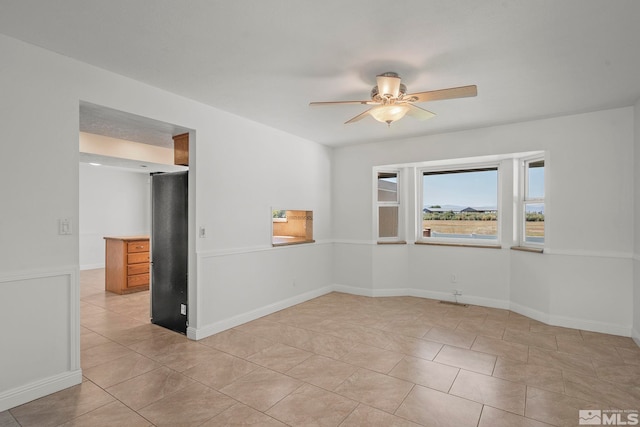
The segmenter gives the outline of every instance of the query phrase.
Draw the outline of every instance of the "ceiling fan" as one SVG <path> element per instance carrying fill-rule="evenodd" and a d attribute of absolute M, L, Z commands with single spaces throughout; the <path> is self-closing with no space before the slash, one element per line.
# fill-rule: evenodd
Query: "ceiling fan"
<path fill-rule="evenodd" d="M 406 86 L 401 83 L 401 79 L 396 72 L 386 72 L 377 76 L 377 85 L 371 90 L 371 100 L 355 101 L 311 102 L 311 106 L 353 104 L 372 105 L 373 107 L 367 110 L 345 122 L 347 124 L 358 121 L 370 114 L 377 121 L 387 123 L 389 127 L 392 122 L 396 121 L 407 115 L 411 116 L 420 120 L 424 120 L 434 117 L 434 113 L 414 105 L 413 103 L 477 96 L 477 87 L 472 85 L 445 89 L 407 94 Z"/>

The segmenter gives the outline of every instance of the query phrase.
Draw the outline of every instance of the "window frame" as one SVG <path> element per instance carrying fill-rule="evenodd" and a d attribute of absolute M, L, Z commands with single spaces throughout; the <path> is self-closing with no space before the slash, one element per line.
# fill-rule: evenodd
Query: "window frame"
<path fill-rule="evenodd" d="M 396 168 L 385 167 L 383 168 L 373 168 L 373 183 L 374 213 L 374 234 L 375 238 L 378 243 L 397 243 L 404 242 L 404 217 L 403 198 L 404 180 L 402 175 L 402 169 Z M 381 207 L 397 207 L 398 211 L 398 218 L 396 236 L 388 237 L 380 237 L 380 216 L 379 212 Z M 380 174 L 396 174 L 396 201 L 380 201 L 378 197 L 378 182 L 380 178 Z"/>
<path fill-rule="evenodd" d="M 547 205 L 546 201 L 547 195 L 548 163 L 544 153 L 519 159 L 521 177 L 520 182 L 519 196 L 518 231 L 518 246 L 525 248 L 544 249 L 547 241 Z M 529 204 L 543 204 L 545 214 L 544 229 L 544 240 L 542 243 L 527 241 L 526 236 L 526 206 Z M 544 181 L 543 186 L 544 192 L 542 198 L 529 198 L 529 165 L 540 161 L 544 162 Z"/>
<path fill-rule="evenodd" d="M 416 168 L 416 179 L 417 183 L 416 188 L 417 195 L 416 218 L 416 243 L 421 244 L 445 244 L 485 247 L 494 247 L 501 246 L 502 238 L 502 213 L 503 209 L 502 196 L 502 161 L 496 161 L 484 162 L 474 162 L 454 164 L 449 164 L 445 166 L 429 166 Z M 493 169 L 494 167 L 497 173 L 496 190 L 496 199 L 497 203 L 496 210 L 496 239 L 459 238 L 441 237 L 423 237 L 423 231 L 424 187 L 424 177 L 425 173 L 439 172 L 444 173 L 448 171 L 471 171 L 479 169 Z"/>

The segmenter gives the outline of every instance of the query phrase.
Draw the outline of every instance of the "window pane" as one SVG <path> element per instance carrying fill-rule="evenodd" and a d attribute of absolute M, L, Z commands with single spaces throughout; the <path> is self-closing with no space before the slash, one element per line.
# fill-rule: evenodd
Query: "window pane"
<path fill-rule="evenodd" d="M 380 238 L 398 237 L 398 206 L 386 206 L 384 207 L 379 207 L 378 214 L 379 233 L 378 234 Z"/>
<path fill-rule="evenodd" d="M 498 232 L 497 227 L 497 204 L 498 172 L 496 167 L 471 170 L 459 170 L 433 173 L 427 172 L 423 174 L 423 237 L 466 238 L 496 240 Z"/>
<path fill-rule="evenodd" d="M 397 173 L 378 173 L 378 202 L 398 202 L 397 191 Z"/>
<path fill-rule="evenodd" d="M 527 199 L 540 199 L 544 198 L 544 159 L 539 161 L 533 162 L 528 163 L 527 172 L 527 180 L 528 184 L 527 193 Z"/>
<path fill-rule="evenodd" d="M 525 242 L 530 243 L 536 243 L 540 244 L 544 243 L 545 225 L 544 204 L 540 203 L 530 203 L 525 205 Z"/>

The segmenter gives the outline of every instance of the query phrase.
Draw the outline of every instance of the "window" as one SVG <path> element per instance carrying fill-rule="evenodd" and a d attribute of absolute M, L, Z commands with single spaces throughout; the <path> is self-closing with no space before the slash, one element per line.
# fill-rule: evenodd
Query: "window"
<path fill-rule="evenodd" d="M 377 221 L 378 239 L 381 241 L 396 241 L 399 239 L 400 205 L 399 188 L 398 171 L 387 171 L 383 172 L 377 172 Z"/>
<path fill-rule="evenodd" d="M 418 241 L 429 242 L 449 242 L 486 245 L 494 245 L 499 242 L 498 207 L 498 188 L 499 174 L 498 165 L 468 165 L 463 168 L 452 168 L 444 170 L 420 169 L 421 179 L 421 202 L 419 206 L 419 232 Z"/>
<path fill-rule="evenodd" d="M 523 246 L 543 246 L 545 237 L 545 193 L 544 188 L 545 166 L 544 159 L 537 158 L 529 160 L 523 161 L 524 175 L 524 182 L 522 208 L 522 235 L 520 244 Z"/>
<path fill-rule="evenodd" d="M 295 210 L 286 210 L 272 209 L 272 246 L 280 246 L 304 243 L 313 243 L 313 211 Z"/>

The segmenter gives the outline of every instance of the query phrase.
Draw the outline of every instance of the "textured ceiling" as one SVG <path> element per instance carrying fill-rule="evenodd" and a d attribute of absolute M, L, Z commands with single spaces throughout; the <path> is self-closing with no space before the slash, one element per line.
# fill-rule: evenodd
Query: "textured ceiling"
<path fill-rule="evenodd" d="M 66 0 L 62 1 L 0 0 L 0 32 L 76 59 L 130 77 L 311 140 L 333 146 L 452 131 L 628 105 L 640 98 L 640 58 L 637 47 L 640 36 L 640 0 L 573 0 L 408 0 L 395 2 L 371 0 L 295 0 L 192 0 L 185 2 L 170 0 Z M 309 101 L 367 99 L 377 73 L 397 71 L 411 92 L 477 84 L 478 97 L 420 104 L 438 115 L 424 123 L 408 117 L 388 127 L 369 118 L 347 126 L 342 123 L 364 110 L 363 106 L 308 107 Z"/>
<path fill-rule="evenodd" d="M 79 109 L 79 131 L 100 135 L 173 149 L 173 136 L 188 132 L 188 129 L 162 122 L 81 101 Z"/>

